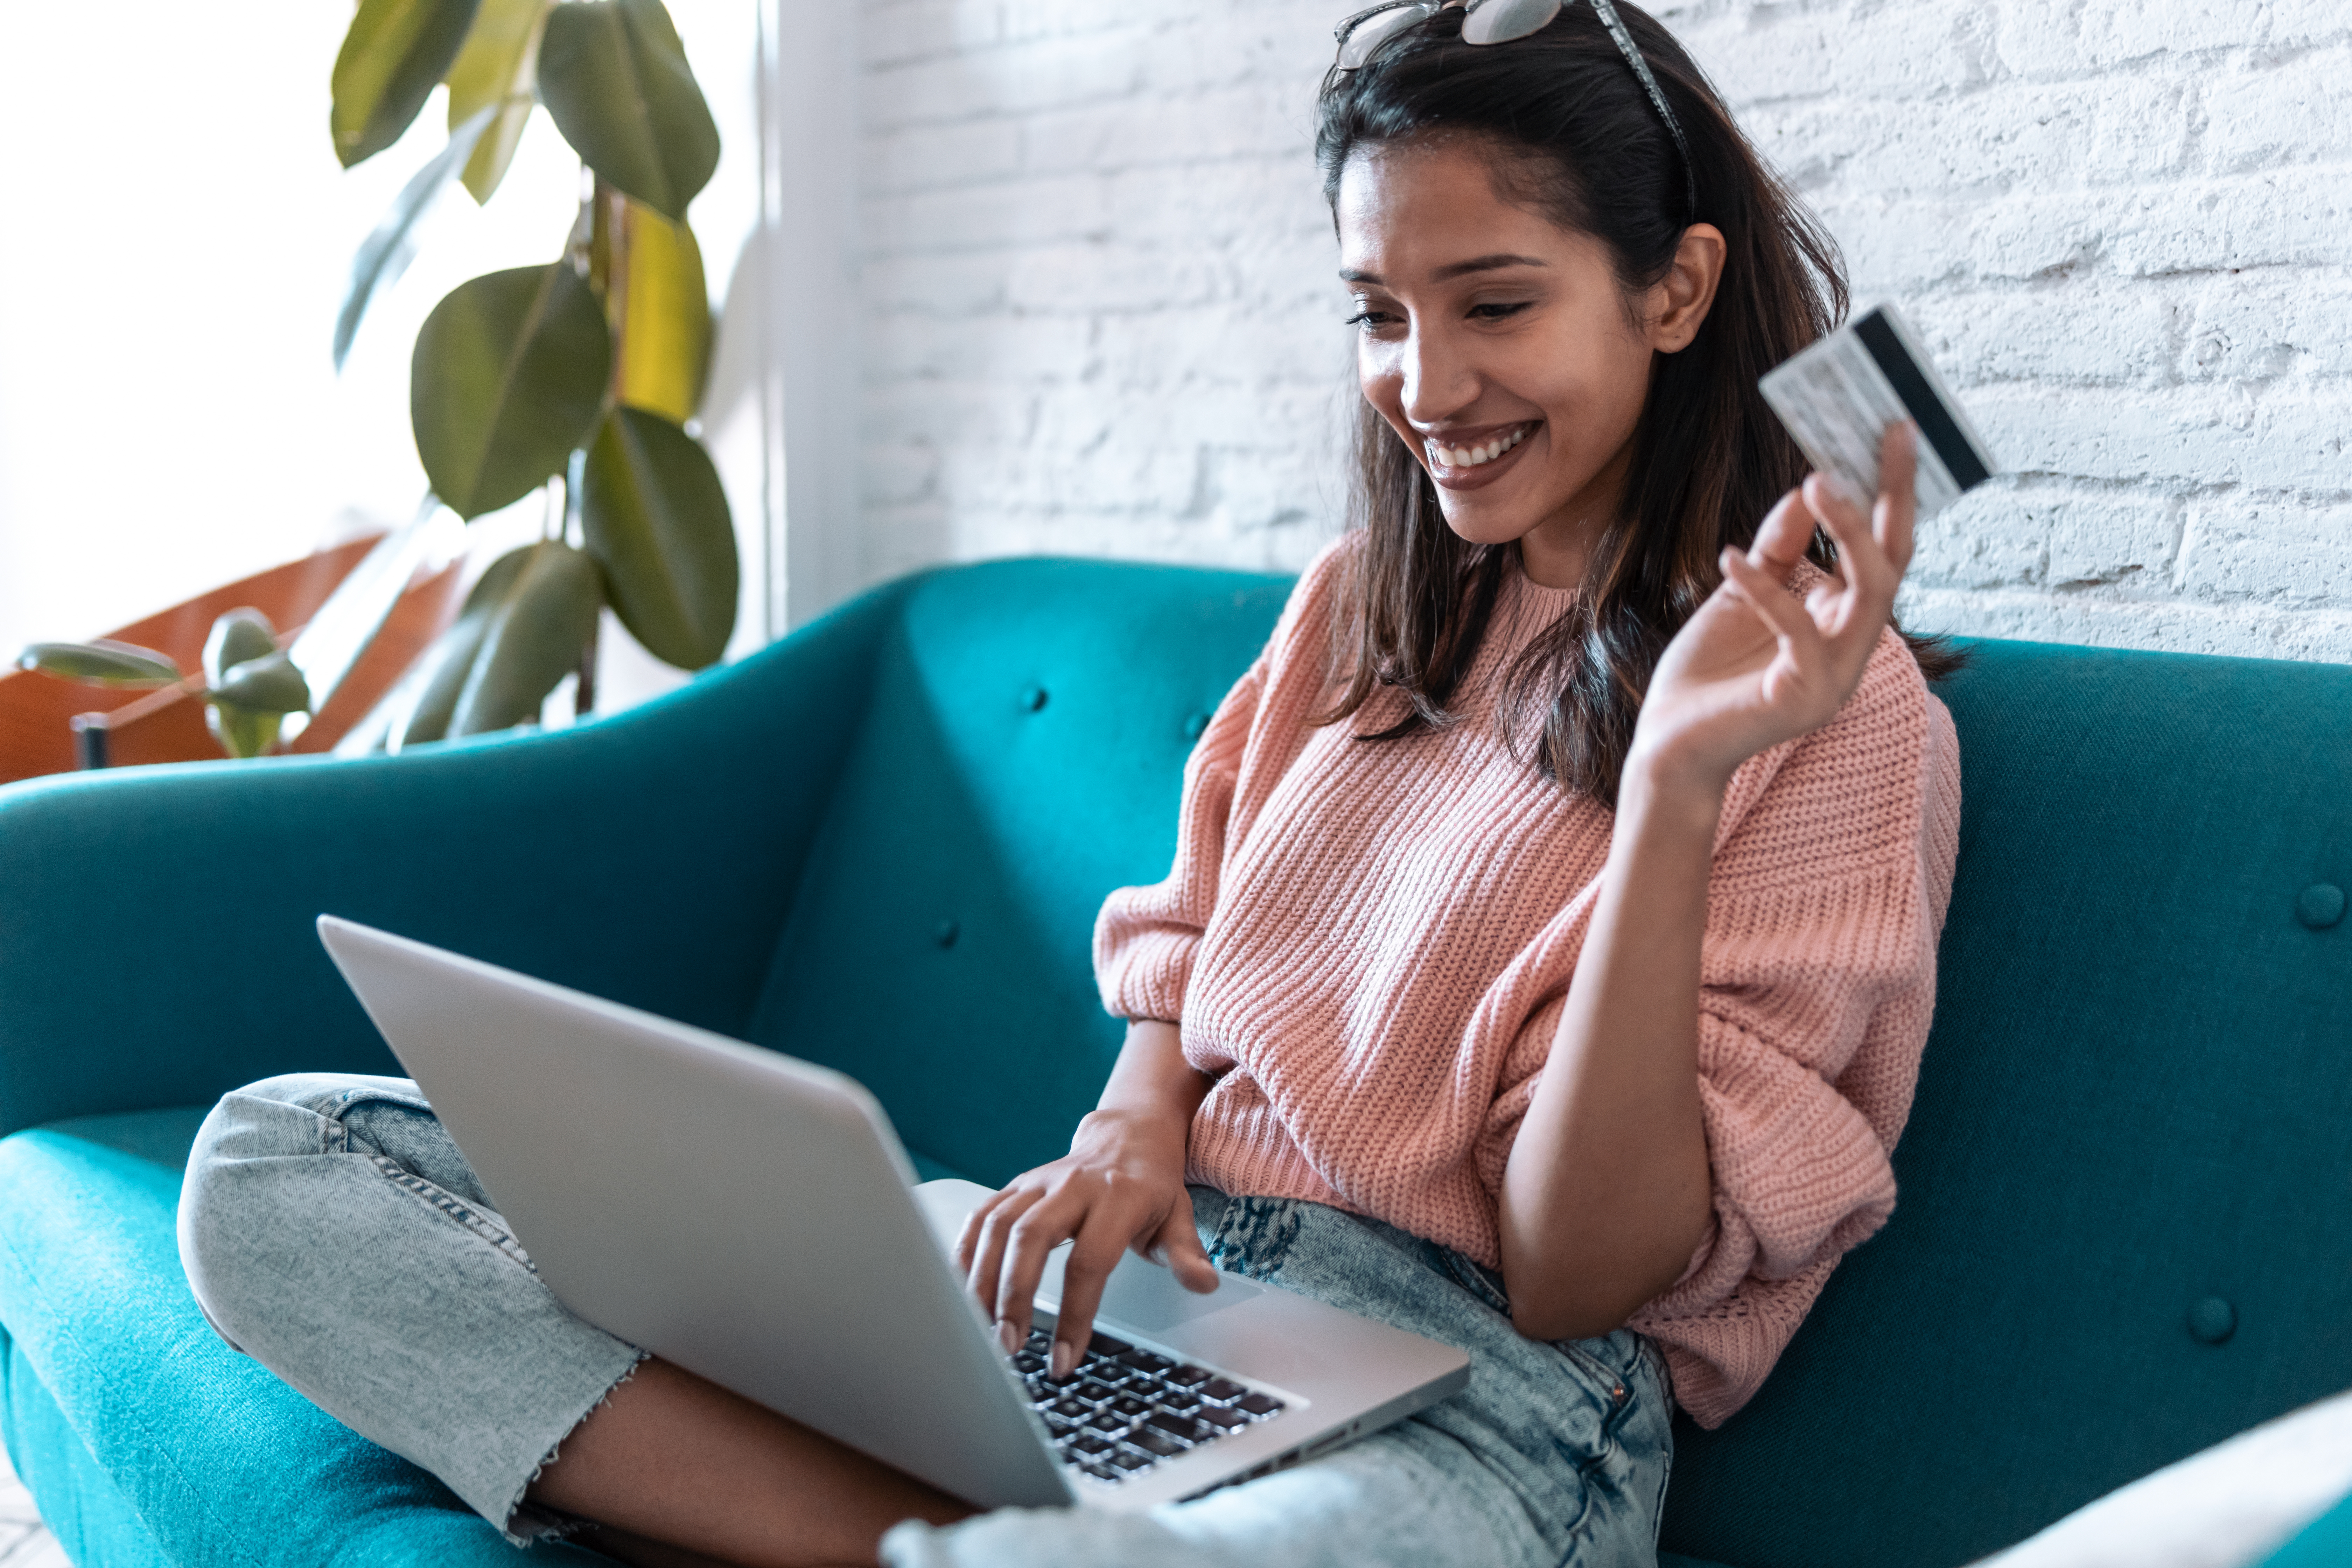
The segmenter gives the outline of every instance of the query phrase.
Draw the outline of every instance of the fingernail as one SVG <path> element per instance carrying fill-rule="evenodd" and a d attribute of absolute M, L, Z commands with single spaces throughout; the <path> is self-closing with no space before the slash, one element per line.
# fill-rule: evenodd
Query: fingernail
<path fill-rule="evenodd" d="M 1068 1377 L 1076 1367 L 1078 1357 L 1077 1348 L 1066 1342 L 1057 1340 L 1053 1348 L 1051 1363 L 1052 1376 L 1057 1380 Z"/>
<path fill-rule="evenodd" d="M 1013 1324 L 1008 1320 L 999 1319 L 996 1325 L 997 1339 L 1005 1353 L 1010 1354 L 1018 1352 L 1022 1341 Z"/>

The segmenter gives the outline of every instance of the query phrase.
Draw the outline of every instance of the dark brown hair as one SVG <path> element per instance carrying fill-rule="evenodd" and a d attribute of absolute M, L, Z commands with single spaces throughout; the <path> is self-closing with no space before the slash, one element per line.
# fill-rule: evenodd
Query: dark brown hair
<path fill-rule="evenodd" d="M 1444 10 L 1401 35 L 1354 73 L 1332 72 L 1321 92 L 1317 151 L 1327 198 L 1334 205 L 1350 155 L 1440 138 L 1469 138 L 1491 150 L 1498 193 L 1606 246 L 1629 299 L 1666 277 L 1687 224 L 1706 221 L 1722 230 L 1728 248 L 1717 295 L 1695 340 L 1679 353 L 1654 355 L 1646 403 L 1633 437 L 1621 511 L 1598 539 L 1574 606 L 1526 649 L 1505 677 L 1501 720 L 1514 739 L 1541 728 L 1534 762 L 1548 778 L 1612 803 L 1646 685 L 1666 644 L 1718 584 L 1721 549 L 1749 544 L 1767 510 L 1809 471 L 1806 459 L 1760 397 L 1758 378 L 1842 321 L 1849 300 L 1836 245 L 1753 150 L 1695 63 L 1663 26 L 1626 0 L 1616 5 L 1688 140 L 1695 213 L 1675 140 L 1590 5 L 1571 2 L 1540 32 L 1504 45 L 1475 47 L 1460 42 L 1461 10 Z M 1368 403 L 1359 407 L 1355 510 L 1368 535 L 1342 629 L 1339 696 L 1326 721 L 1354 717 L 1384 688 L 1399 690 L 1411 705 L 1402 721 L 1363 739 L 1391 741 L 1453 721 L 1447 706 L 1475 658 L 1518 546 L 1471 544 L 1446 526 L 1434 488 L 1416 456 Z M 1913 639 L 1913 652 L 1932 679 L 1958 665 L 1957 655 L 1931 639 Z M 1834 559 L 1827 535 L 1817 532 L 1809 555 L 1826 568 Z"/>

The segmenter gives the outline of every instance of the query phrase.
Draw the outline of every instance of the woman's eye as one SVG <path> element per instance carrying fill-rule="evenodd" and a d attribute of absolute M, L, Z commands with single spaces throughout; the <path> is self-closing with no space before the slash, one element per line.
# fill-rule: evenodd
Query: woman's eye
<path fill-rule="evenodd" d="M 1502 320 L 1524 311 L 1531 306 L 1532 301 L 1486 302 L 1473 306 L 1468 313 L 1474 320 Z"/>
<path fill-rule="evenodd" d="M 1398 320 L 1392 314 L 1374 309 L 1367 308 L 1346 319 L 1342 324 L 1352 327 L 1358 327 L 1367 331 L 1375 331 L 1393 323 Z"/>

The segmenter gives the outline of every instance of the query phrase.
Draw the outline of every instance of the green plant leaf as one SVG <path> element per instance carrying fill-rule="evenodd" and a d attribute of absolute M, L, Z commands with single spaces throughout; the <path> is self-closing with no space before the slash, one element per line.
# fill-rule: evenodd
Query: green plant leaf
<path fill-rule="evenodd" d="M 263 656 L 237 662 L 212 684 L 214 699 L 250 710 L 278 714 L 310 710 L 310 694 L 305 678 L 283 652 L 274 650 Z"/>
<path fill-rule="evenodd" d="M 602 584 L 593 562 L 578 551 L 554 541 L 528 547 L 521 570 L 490 613 L 472 673 L 459 696 L 448 729 L 453 736 L 502 730 L 538 715 L 545 700 L 565 675 L 575 669 L 603 605 Z"/>
<path fill-rule="evenodd" d="M 445 739 L 458 700 L 471 674 L 494 608 L 519 576 L 528 556 L 528 549 L 514 551 L 494 562 L 475 585 L 457 619 L 426 647 L 417 662 L 426 670 L 422 691 L 400 734 L 401 746 Z"/>
<path fill-rule="evenodd" d="M 733 628 L 739 591 L 739 563 L 729 507 L 715 468 L 700 446 L 677 426 L 645 412 L 623 406 L 609 415 L 586 458 L 581 515 L 587 548 L 602 566 L 615 612 L 631 633 L 654 655 L 683 668 L 701 668 L 720 658 Z"/>
<path fill-rule="evenodd" d="M 463 180 L 478 203 L 486 203 L 502 180 L 536 101 L 535 82 L 541 25 L 551 6 L 551 0 L 482 0 L 475 22 L 447 74 L 449 121 L 453 141 L 459 124 L 483 110 L 495 110 L 496 119 L 466 163 Z"/>
<path fill-rule="evenodd" d="M 462 283 L 436 306 L 419 332 L 412 359 L 411 409 L 415 439 L 433 489 L 451 509 L 467 520 L 511 503 L 560 470 L 593 426 L 610 371 L 611 338 L 595 295 L 566 261 L 499 272 Z"/>
<path fill-rule="evenodd" d="M 607 290 L 608 315 L 618 315 L 616 400 L 680 426 L 692 417 L 700 400 L 710 334 L 710 311 L 702 259 L 691 229 L 625 195 L 618 198 L 618 288 Z"/>
<path fill-rule="evenodd" d="M 206 702 L 205 714 L 206 727 L 226 753 L 232 758 L 248 758 L 264 754 L 275 745 L 284 719 L 282 713 L 246 708 L 238 704 L 215 699 Z"/>
<path fill-rule="evenodd" d="M 489 567 L 472 591 L 457 622 L 426 651 L 432 672 L 402 738 L 402 746 L 503 729 L 537 716 L 547 696 L 577 665 L 604 600 L 596 566 L 587 556 L 560 542 L 548 541 L 510 552 Z"/>
<path fill-rule="evenodd" d="M 277 652 L 276 630 L 268 617 L 256 608 L 239 607 L 221 614 L 211 626 L 204 651 L 203 666 L 208 685 L 217 689 L 229 671 L 238 665 Z"/>
<path fill-rule="evenodd" d="M 558 5 L 547 17 L 539 64 L 539 91 L 561 133 L 598 175 L 674 220 L 683 220 L 688 204 L 709 179 L 719 156 L 719 136 L 667 12 L 658 0 L 583 0 Z"/>
<path fill-rule="evenodd" d="M 333 364 L 340 372 L 364 313 L 376 293 L 396 282 L 414 256 L 415 230 L 459 163 L 466 161 L 492 122 L 492 111 L 484 108 L 452 130 L 448 145 L 410 180 L 355 255 L 350 278 L 339 310 L 333 342 Z"/>
<path fill-rule="evenodd" d="M 16 660 L 20 668 L 82 684 L 111 688 L 156 688 L 175 683 L 184 678 L 174 661 L 160 652 L 108 638 L 88 643 L 37 643 L 27 647 Z"/>
<path fill-rule="evenodd" d="M 479 0 L 362 0 L 332 68 L 331 129 L 338 159 L 346 169 L 393 144 L 404 132 L 455 58 L 473 22 Z"/>

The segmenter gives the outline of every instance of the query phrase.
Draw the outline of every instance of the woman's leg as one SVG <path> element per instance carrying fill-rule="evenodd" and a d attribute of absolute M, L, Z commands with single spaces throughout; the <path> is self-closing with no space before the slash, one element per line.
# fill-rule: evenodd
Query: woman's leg
<path fill-rule="evenodd" d="M 881 1532 L 900 1519 L 951 1520 L 968 1510 L 908 1478 L 666 1363 L 646 1362 L 636 1349 L 570 1314 L 544 1286 L 415 1085 L 404 1079 L 299 1074 L 252 1085 L 226 1097 L 199 1131 L 180 1206 L 180 1249 L 193 1291 L 215 1328 L 349 1427 L 428 1469 L 518 1542 L 590 1517 L 630 1533 L 744 1564 L 871 1562 Z"/>
<path fill-rule="evenodd" d="M 879 1540 L 893 1524 L 913 1518 L 941 1524 L 969 1516 L 971 1508 L 862 1454 L 667 1363 L 651 1361 L 581 1424 L 528 1490 L 530 1501 L 746 1568 L 806 1563 L 876 1563 Z"/>

